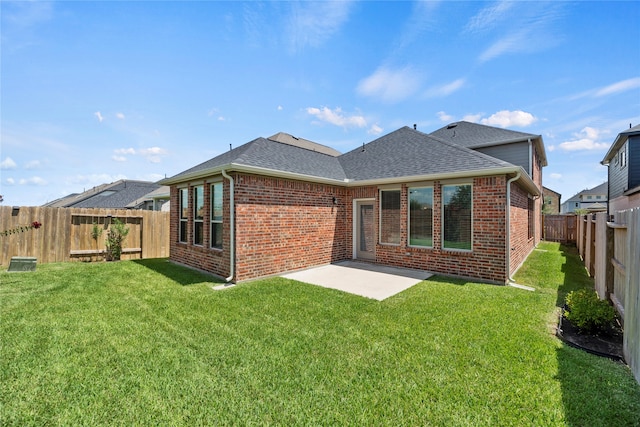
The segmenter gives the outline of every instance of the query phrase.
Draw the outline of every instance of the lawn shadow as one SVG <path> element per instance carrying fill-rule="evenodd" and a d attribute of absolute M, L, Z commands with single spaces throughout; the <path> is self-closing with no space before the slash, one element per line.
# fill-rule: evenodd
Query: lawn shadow
<path fill-rule="evenodd" d="M 166 258 L 155 258 L 151 259 L 143 259 L 131 260 L 135 263 L 145 267 L 174 281 L 183 286 L 187 286 L 204 282 L 219 283 L 224 283 L 224 280 L 219 277 L 207 272 L 174 263 Z"/>
<path fill-rule="evenodd" d="M 587 353 L 563 343 L 556 351 L 558 364 L 557 378 L 560 383 L 566 424 L 570 426 L 603 425 L 636 425 L 640 416 L 640 405 L 635 404 L 635 411 L 630 408 L 632 402 L 640 402 L 640 388 L 631 375 L 621 362 L 616 362 Z M 564 259 L 561 268 L 564 278 L 557 291 L 556 306 L 563 307 L 567 293 L 581 289 L 594 289 L 594 281 L 588 274 L 580 257 L 577 248 L 561 245 L 559 249 Z"/>
<path fill-rule="evenodd" d="M 594 288 L 594 279 L 590 277 L 579 255 L 577 247 L 573 246 L 560 245 L 559 249 L 564 259 L 561 269 L 565 280 L 559 285 L 557 295 L 556 306 L 561 307 L 563 306 L 567 294 L 572 291 L 587 288 Z"/>

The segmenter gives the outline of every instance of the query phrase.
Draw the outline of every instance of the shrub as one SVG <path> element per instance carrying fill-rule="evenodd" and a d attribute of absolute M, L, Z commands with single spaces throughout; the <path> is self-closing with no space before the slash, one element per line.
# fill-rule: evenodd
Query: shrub
<path fill-rule="evenodd" d="M 573 323 L 581 332 L 590 333 L 596 333 L 601 332 L 611 325 L 615 316 L 614 308 L 605 300 L 600 300 L 596 292 L 592 290 L 582 289 L 583 290 L 573 291 L 568 294 L 565 300 L 567 309 L 564 316 Z"/>
<path fill-rule="evenodd" d="M 107 234 L 106 242 L 107 260 L 109 261 L 116 260 L 120 260 L 124 241 L 129 232 L 129 227 L 119 219 L 115 218 L 109 228 Z"/>

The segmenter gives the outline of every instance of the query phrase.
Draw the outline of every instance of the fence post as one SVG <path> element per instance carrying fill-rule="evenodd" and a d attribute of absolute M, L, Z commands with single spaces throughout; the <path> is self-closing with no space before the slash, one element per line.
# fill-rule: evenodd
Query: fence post
<path fill-rule="evenodd" d="M 614 256 L 615 238 L 615 231 L 607 222 L 606 229 L 606 245 L 605 268 L 606 298 L 609 301 L 611 295 L 614 291 L 614 269 L 613 265 L 611 261 Z"/>

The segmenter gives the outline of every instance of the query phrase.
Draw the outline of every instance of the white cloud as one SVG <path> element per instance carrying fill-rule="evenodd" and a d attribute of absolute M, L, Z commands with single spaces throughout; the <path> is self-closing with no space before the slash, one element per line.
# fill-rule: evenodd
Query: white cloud
<path fill-rule="evenodd" d="M 168 154 L 168 152 L 166 149 L 158 147 L 149 147 L 151 148 L 142 149 L 138 150 L 138 153 L 146 158 L 149 162 L 156 163 L 161 163 L 161 156 L 164 156 Z"/>
<path fill-rule="evenodd" d="M 48 184 L 45 180 L 40 177 L 36 176 L 33 177 L 25 179 L 20 179 L 19 184 L 22 185 L 36 185 L 40 186 Z"/>
<path fill-rule="evenodd" d="M 373 124 L 367 132 L 369 134 L 374 135 L 378 135 L 382 133 L 383 132 L 383 128 L 382 128 L 376 124 Z"/>
<path fill-rule="evenodd" d="M 135 155 L 136 153 L 135 149 L 133 148 L 121 148 L 119 149 L 115 149 L 114 152 L 116 154 L 124 155 L 128 154 L 131 155 Z"/>
<path fill-rule="evenodd" d="M 292 12 L 289 18 L 289 22 L 285 26 L 288 39 L 292 51 L 296 52 L 307 46 L 317 47 L 323 44 L 341 29 L 348 19 L 351 6 L 351 2 L 341 1 L 327 1 L 325 2 L 299 2 L 291 3 L 292 8 Z"/>
<path fill-rule="evenodd" d="M 552 173 L 548 176 L 552 179 L 558 179 L 562 178 L 562 174 L 558 173 Z"/>
<path fill-rule="evenodd" d="M 112 156 L 112 160 L 116 161 L 117 162 L 123 162 L 127 161 L 127 158 L 123 156 L 119 156 L 116 155 Z"/>
<path fill-rule="evenodd" d="M 116 117 L 121 120 L 124 120 L 125 119 L 125 115 L 123 113 L 119 112 L 117 114 L 116 112 Z"/>
<path fill-rule="evenodd" d="M 472 33 L 484 31 L 492 28 L 506 17 L 507 13 L 513 6 L 513 1 L 500 1 L 496 3 L 484 8 L 477 14 L 471 18 L 465 27 L 465 32 L 469 32 Z"/>
<path fill-rule="evenodd" d="M 98 120 L 101 123 L 104 119 L 100 111 L 98 111 L 94 113 L 94 115 Z"/>
<path fill-rule="evenodd" d="M 640 88 L 640 77 L 620 81 L 615 83 L 598 90 L 595 94 L 596 97 L 600 97 L 618 93 L 638 88 Z"/>
<path fill-rule="evenodd" d="M 431 88 L 426 92 L 426 96 L 431 97 L 442 97 L 447 96 L 463 87 L 466 81 L 465 79 L 461 78 L 440 86 L 436 86 Z"/>
<path fill-rule="evenodd" d="M 5 182 L 9 185 L 13 185 L 15 184 L 15 180 L 12 178 L 10 177 L 5 180 Z"/>
<path fill-rule="evenodd" d="M 0 169 L 3 170 L 7 170 L 16 169 L 17 165 L 14 160 L 10 157 L 6 157 L 1 163 L 0 161 Z"/>
<path fill-rule="evenodd" d="M 436 114 L 440 121 L 444 122 L 448 122 L 446 123 L 453 121 L 454 117 L 448 114 L 443 111 L 440 111 Z"/>
<path fill-rule="evenodd" d="M 392 69 L 385 67 L 380 67 L 370 76 L 360 81 L 356 89 L 359 94 L 365 96 L 376 97 L 386 102 L 398 102 L 408 97 L 417 91 L 421 83 L 421 79 L 420 75 L 409 67 L 401 69 Z"/>
<path fill-rule="evenodd" d="M 38 160 L 34 160 L 27 162 L 27 164 L 25 165 L 25 169 L 31 170 L 35 169 L 39 169 L 41 166 L 41 162 Z"/>
<path fill-rule="evenodd" d="M 522 127 L 528 126 L 537 121 L 538 119 L 530 113 L 519 110 L 511 111 L 504 110 L 497 112 L 489 117 L 480 121 L 480 123 L 493 126 L 497 126 L 505 128 L 513 126 Z"/>
<path fill-rule="evenodd" d="M 548 145 L 547 147 L 546 145 L 546 150 L 550 152 L 551 152 L 555 151 L 556 147 L 553 145 Z"/>
<path fill-rule="evenodd" d="M 220 116 L 216 119 L 219 121 L 225 121 L 228 119 L 224 118 L 226 117 Z"/>
<path fill-rule="evenodd" d="M 473 123 L 476 123 L 481 119 L 482 115 L 483 114 L 467 114 L 469 115 L 465 115 L 462 120 L 465 121 Z"/>
<path fill-rule="evenodd" d="M 278 111 L 282 111 L 283 109 L 284 108 L 280 105 L 278 105 L 277 108 Z"/>
<path fill-rule="evenodd" d="M 340 107 L 333 110 L 327 107 L 320 109 L 312 107 L 308 107 L 306 110 L 308 114 L 314 116 L 320 121 L 347 128 L 348 127 L 357 127 L 361 128 L 367 126 L 366 120 L 362 115 L 356 115 L 348 116 L 344 115 Z"/>
<path fill-rule="evenodd" d="M 579 132 L 574 134 L 574 139 L 572 140 L 566 141 L 559 144 L 559 148 L 564 151 L 600 150 L 604 150 L 608 148 L 610 144 L 606 143 L 596 142 L 602 133 L 600 130 L 590 127 L 585 127 Z"/>

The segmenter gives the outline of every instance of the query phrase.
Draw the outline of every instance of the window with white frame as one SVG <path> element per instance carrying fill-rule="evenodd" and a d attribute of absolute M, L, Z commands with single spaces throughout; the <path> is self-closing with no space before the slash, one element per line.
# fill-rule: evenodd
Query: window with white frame
<path fill-rule="evenodd" d="M 179 242 L 187 243 L 188 205 L 188 188 L 179 189 Z"/>
<path fill-rule="evenodd" d="M 398 188 L 393 190 L 380 190 L 380 243 L 391 244 L 400 244 L 400 220 L 401 222 L 400 205 L 401 192 Z"/>
<path fill-rule="evenodd" d="M 472 250 L 472 184 L 442 185 L 443 213 L 442 227 L 443 229 L 443 242 L 442 244 L 444 249 L 464 250 Z"/>
<path fill-rule="evenodd" d="M 417 187 L 415 188 L 409 188 L 409 246 L 433 247 L 433 187 Z"/>
<path fill-rule="evenodd" d="M 193 186 L 193 204 L 194 208 L 193 213 L 194 228 L 193 245 L 203 245 L 203 238 L 204 236 L 203 231 L 204 211 L 204 189 L 203 185 Z"/>
<path fill-rule="evenodd" d="M 210 213 L 211 220 L 210 235 L 210 243 L 212 248 L 222 249 L 223 245 L 223 201 L 222 197 L 223 187 L 222 182 L 211 184 L 211 189 L 210 198 L 211 202 Z"/>

